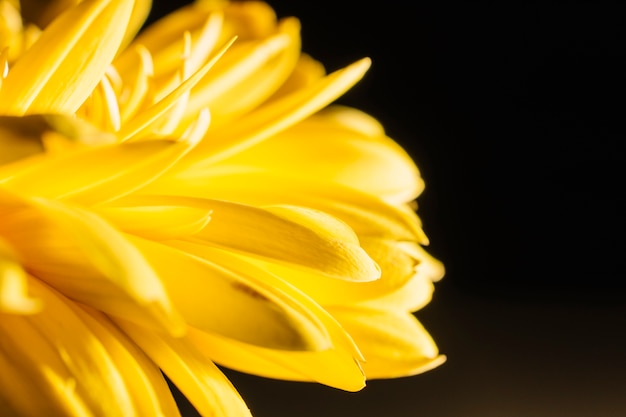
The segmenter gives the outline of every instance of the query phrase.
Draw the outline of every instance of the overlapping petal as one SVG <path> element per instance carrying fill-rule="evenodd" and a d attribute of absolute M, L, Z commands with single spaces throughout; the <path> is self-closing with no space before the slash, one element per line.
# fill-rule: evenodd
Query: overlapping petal
<path fill-rule="evenodd" d="M 51 23 L 43 32 L 37 42 L 28 49 L 12 67 L 2 85 L 0 105 L 0 114 L 20 115 L 38 113 L 67 113 L 76 111 L 98 83 L 104 74 L 107 67 L 117 53 L 125 32 L 118 27 L 127 27 L 133 8 L 133 1 L 123 0 L 87 0 L 74 7 L 69 8 Z"/>
<path fill-rule="evenodd" d="M 216 364 L 262 376 L 298 381 L 314 381 L 352 392 L 364 387 L 366 379 L 414 375 L 444 361 L 427 332 L 410 312 L 423 307 L 431 298 L 434 282 L 443 276 L 443 266 L 421 248 L 428 242 L 412 204 L 424 187 L 417 166 L 373 118 L 345 106 L 322 110 L 359 80 L 371 64 L 366 58 L 326 75 L 323 65 L 300 52 L 300 24 L 296 18 L 279 19 L 269 5 L 255 1 L 197 0 L 134 37 L 149 10 L 150 0 L 53 0 L 34 12 L 22 10 L 16 2 L 0 2 L 0 70 L 0 130 L 0 378 L 0 415 L 179 415 L 161 372 L 177 385 L 203 415 L 250 416 L 250 410 Z"/>

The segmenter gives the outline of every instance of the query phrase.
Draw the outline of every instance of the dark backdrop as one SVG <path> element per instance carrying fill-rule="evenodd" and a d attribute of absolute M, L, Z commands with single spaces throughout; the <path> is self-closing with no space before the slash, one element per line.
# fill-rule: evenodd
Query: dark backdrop
<path fill-rule="evenodd" d="M 626 323 L 626 294 L 622 286 L 624 271 L 624 174 L 626 170 L 624 117 L 626 29 L 623 6 L 598 2 L 460 2 L 444 1 L 412 4 L 323 1 L 277 1 L 271 2 L 280 16 L 295 15 L 303 22 L 303 49 L 334 70 L 366 55 L 373 59 L 373 67 L 363 81 L 339 102 L 364 109 L 383 122 L 389 134 L 408 149 L 419 165 L 428 187 L 419 201 L 419 211 L 432 242 L 429 250 L 446 264 L 447 276 L 438 286 L 433 303 L 417 314 L 434 336 L 449 361 L 437 370 L 417 377 L 390 381 L 372 381 L 361 393 L 349 394 L 321 386 L 270 381 L 228 372 L 256 416 L 423 416 L 427 417 L 626 416 L 626 341 L 623 335 Z M 157 14 L 176 7 L 176 1 L 156 1 Z"/>

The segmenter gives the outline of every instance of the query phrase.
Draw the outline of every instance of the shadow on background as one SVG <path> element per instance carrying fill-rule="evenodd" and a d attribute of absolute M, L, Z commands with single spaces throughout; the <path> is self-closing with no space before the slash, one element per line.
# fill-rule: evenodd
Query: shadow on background
<path fill-rule="evenodd" d="M 366 55 L 373 58 L 373 67 L 363 81 L 339 101 L 370 112 L 384 124 L 390 136 L 402 144 L 416 160 L 428 185 L 418 211 L 432 242 L 429 250 L 446 264 L 447 276 L 437 287 L 433 303 L 417 314 L 433 335 L 449 362 L 432 372 L 412 378 L 370 382 L 365 390 L 354 395 L 315 385 L 273 381 L 227 372 L 256 416 L 398 416 L 457 417 L 626 416 L 626 342 L 622 334 L 626 326 L 624 195 L 626 167 L 624 119 L 626 28 L 623 24 L 624 7 L 617 4 L 560 4 L 556 2 L 437 2 L 401 7 L 366 7 L 363 2 L 271 2 L 280 16 L 298 15 L 303 25 L 303 49 L 334 70 Z M 176 2 L 156 1 L 157 14 L 174 7 Z"/>

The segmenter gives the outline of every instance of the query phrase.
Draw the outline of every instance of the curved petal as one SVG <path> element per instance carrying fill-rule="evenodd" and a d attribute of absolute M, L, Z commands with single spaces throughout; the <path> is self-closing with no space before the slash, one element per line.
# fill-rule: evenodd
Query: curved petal
<path fill-rule="evenodd" d="M 237 123 L 231 123 L 209 132 L 207 140 L 203 141 L 193 154 L 190 154 L 186 161 L 189 166 L 195 163 L 203 166 L 235 154 L 248 147 L 260 142 L 294 124 L 329 104 L 361 79 L 369 67 L 371 62 L 368 58 L 364 58 L 340 70 L 334 72 L 305 88 L 266 103 L 256 109 Z"/>
<path fill-rule="evenodd" d="M 28 284 L 35 296 L 42 299 L 46 306 L 46 313 L 26 316 L 4 315 L 0 321 L 0 362 L 3 370 L 0 374 L 0 383 L 5 401 L 9 402 L 11 408 L 21 415 L 113 415 L 134 416 L 138 415 L 122 371 L 101 342 L 68 305 L 69 301 L 35 279 L 30 279 Z"/>
<path fill-rule="evenodd" d="M 0 100 L 0 114 L 22 115 L 28 113 L 71 113 L 76 111 L 97 85 L 119 49 L 124 33 L 119 27 L 126 27 L 132 12 L 134 2 L 126 0 L 87 0 L 67 10 L 50 24 L 43 32 L 37 41 L 17 61 L 2 84 L 2 100 Z"/>
<path fill-rule="evenodd" d="M 115 320 L 118 324 L 134 342 L 141 347 L 185 395 L 202 415 L 220 417 L 248 417 L 252 415 L 243 400 L 227 378 L 222 373 L 209 359 L 185 339 L 178 339 L 156 334 L 122 320 Z"/>
<path fill-rule="evenodd" d="M 376 196 L 335 183 L 322 183 L 268 173 L 262 173 L 239 167 L 235 170 L 209 170 L 202 172 L 190 171 L 174 175 L 169 173 L 138 192 L 142 194 L 165 194 L 206 198 L 238 202 L 255 206 L 280 205 L 292 205 L 312 208 L 334 216 L 348 224 L 360 237 L 377 237 L 402 241 L 417 241 L 422 244 L 429 242 L 421 227 L 420 220 L 413 211 L 387 203 Z"/>
<path fill-rule="evenodd" d="M 308 295 L 323 306 L 344 305 L 355 303 L 363 303 L 393 294 L 406 285 L 414 275 L 417 261 L 402 250 L 398 242 L 373 238 L 364 238 L 360 240 L 362 246 L 375 262 L 381 267 L 382 274 L 379 280 L 364 282 L 330 279 L 312 271 L 299 270 L 288 266 L 262 260 L 249 260 L 287 281 Z"/>
<path fill-rule="evenodd" d="M 17 193 L 55 199 L 70 199 L 85 204 L 100 203 L 117 198 L 129 193 L 150 182 L 164 172 L 190 150 L 193 145 L 185 142 L 176 142 L 165 140 L 154 140 L 81 149 L 59 155 L 52 155 L 27 166 L 4 180 L 3 186 Z"/>
<path fill-rule="evenodd" d="M 332 109 L 316 114 L 263 142 L 220 162 L 219 166 L 225 168 L 243 166 L 263 172 L 278 173 L 311 181 L 336 182 L 361 191 L 374 194 L 387 201 L 400 204 L 413 200 L 420 194 L 424 186 L 416 166 L 404 150 L 382 132 L 372 135 L 370 126 L 374 123 L 361 120 L 356 121 L 356 110 L 340 109 Z M 361 114 L 361 119 L 367 117 Z"/>
<path fill-rule="evenodd" d="M 126 210 L 124 219 L 116 217 L 124 223 L 116 223 L 124 230 L 131 230 L 141 226 L 147 219 L 140 219 L 135 217 L 142 215 L 148 207 L 175 206 L 180 208 L 185 207 L 211 213 L 211 221 L 193 235 L 181 236 L 180 239 L 224 248 L 277 262 L 286 263 L 298 268 L 310 270 L 339 279 L 353 281 L 371 281 L 380 277 L 380 269 L 360 246 L 357 236 L 344 222 L 315 210 L 290 206 L 276 206 L 259 208 L 226 201 L 168 196 L 132 196 L 114 203 L 118 206 L 144 207 L 144 210 Z M 104 208 L 111 214 L 115 209 Z M 159 229 L 154 222 L 153 228 Z"/>
<path fill-rule="evenodd" d="M 331 315 L 306 294 L 279 277 L 274 275 L 264 268 L 260 268 L 246 259 L 225 250 L 179 241 L 168 241 L 168 245 L 185 251 L 190 254 L 215 263 L 232 271 L 242 276 L 252 277 L 289 297 L 300 305 L 317 319 L 324 328 L 328 335 L 333 346 L 338 347 L 345 350 L 358 360 L 363 360 L 363 356 L 350 336 Z"/>
<path fill-rule="evenodd" d="M 27 270 L 72 299 L 91 306 L 112 315 L 122 316 L 152 328 L 177 334 L 184 332 L 185 325 L 173 307 L 156 273 L 137 250 L 122 235 L 101 219 L 89 212 L 50 201 L 39 200 L 35 203 L 20 199 L 2 191 L 0 195 L 0 207 L 3 220 L 0 224 L 0 234 L 11 246 Z"/>
<path fill-rule="evenodd" d="M 253 276 L 239 274 L 209 261 L 189 254 L 181 250 L 129 235 L 128 238 L 158 273 L 171 298 L 183 317 L 190 325 L 250 343 L 279 349 L 318 350 L 327 348 L 330 344 L 329 335 L 320 320 L 290 296 Z"/>
<path fill-rule="evenodd" d="M 418 262 L 415 268 L 415 272 L 411 278 L 403 285 L 390 293 L 384 293 L 369 300 L 364 301 L 359 304 L 365 307 L 380 309 L 387 309 L 399 311 L 417 311 L 429 303 L 432 297 L 434 289 L 433 283 L 444 277 L 445 270 L 441 262 L 434 258 L 418 245 L 413 245 L 405 243 L 401 243 L 402 246 L 408 246 L 412 257 Z"/>
<path fill-rule="evenodd" d="M 353 392 L 362 389 L 365 385 L 365 377 L 358 361 L 348 352 L 340 348 L 336 348 L 315 352 L 301 352 L 273 350 L 247 344 L 213 334 L 205 333 L 192 328 L 188 332 L 187 338 L 193 342 L 199 350 L 219 364 L 226 367 L 243 372 L 265 377 L 286 380 L 316 382 L 340 389 Z"/>
<path fill-rule="evenodd" d="M 284 19 L 278 26 L 277 34 L 259 42 L 236 42 L 233 46 L 215 66 L 211 72 L 192 90 L 189 104 L 186 111 L 191 115 L 207 105 L 211 110 L 213 120 L 211 129 L 215 129 L 231 121 L 263 103 L 287 78 L 296 64 L 300 51 L 299 22 L 295 19 Z"/>
<path fill-rule="evenodd" d="M 137 345 L 105 316 L 101 313 L 88 307 L 68 304 L 74 312 L 89 328 L 100 341 L 110 355 L 115 360 L 115 364 L 122 374 L 132 398 L 138 411 L 138 416 L 180 416 L 179 411 L 169 388 L 158 366 L 147 356 L 145 351 Z"/>
<path fill-rule="evenodd" d="M 409 313 L 387 310 L 378 310 L 361 308 L 338 307 L 328 309 L 348 330 L 362 350 L 365 358 L 363 368 L 368 379 L 377 378 L 393 378 L 412 375 L 427 371 L 443 363 L 445 357 L 439 355 L 437 348 L 430 336 L 414 316 Z"/>

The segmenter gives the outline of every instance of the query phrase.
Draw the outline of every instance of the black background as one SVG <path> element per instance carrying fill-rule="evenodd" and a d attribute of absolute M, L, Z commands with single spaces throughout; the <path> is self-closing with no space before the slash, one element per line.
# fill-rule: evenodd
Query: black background
<path fill-rule="evenodd" d="M 334 70 L 366 55 L 373 59 L 373 67 L 362 82 L 339 101 L 375 115 L 416 160 L 428 185 L 418 208 L 432 242 L 429 250 L 446 264 L 447 276 L 438 286 L 432 303 L 417 314 L 434 336 L 449 362 L 432 372 L 412 378 L 370 382 L 365 390 L 355 395 L 316 385 L 265 380 L 232 372 L 228 373 L 256 416 L 423 416 L 427 417 L 626 416 L 626 293 L 624 289 L 624 176 L 626 169 L 625 142 L 626 9 L 618 3 L 586 2 L 434 2 L 417 4 L 279 0 L 270 2 L 281 16 L 297 15 L 302 21 L 303 49 Z M 182 2 L 155 1 L 155 17 Z"/>

